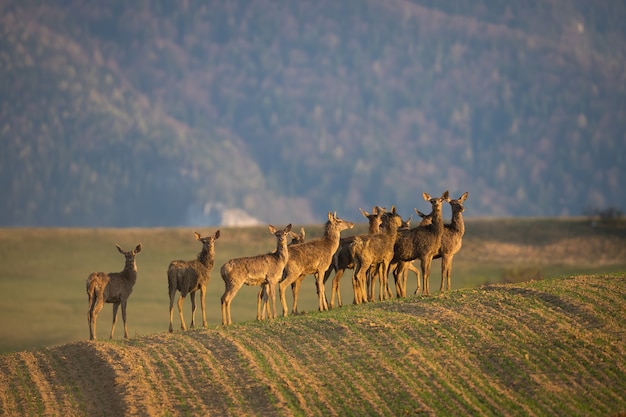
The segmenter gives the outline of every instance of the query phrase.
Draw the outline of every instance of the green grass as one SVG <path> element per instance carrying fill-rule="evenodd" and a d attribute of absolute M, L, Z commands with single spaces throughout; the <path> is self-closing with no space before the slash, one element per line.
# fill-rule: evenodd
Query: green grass
<path fill-rule="evenodd" d="M 9 228 L 0 230 L 0 313 L 4 319 L 0 331 L 0 353 L 88 339 L 85 281 L 89 273 L 97 271 L 110 272 L 122 270 L 124 260 L 114 247 L 115 242 L 127 249 L 141 242 L 145 248 L 137 257 L 138 279 L 128 305 L 128 324 L 130 336 L 134 337 L 166 331 L 169 323 L 166 269 L 172 259 L 193 259 L 201 248 L 192 233 L 211 234 L 216 229 L 166 228 L 143 229 L 72 229 Z M 542 278 L 578 274 L 620 272 L 626 268 L 626 235 L 626 227 L 623 222 L 591 228 L 585 219 L 505 219 L 501 220 L 467 220 L 463 247 L 453 263 L 452 289 L 471 288 L 491 283 L 524 281 L 538 275 Z M 221 324 L 220 298 L 224 288 L 219 272 L 220 265 L 234 257 L 253 255 L 274 250 L 275 240 L 265 227 L 222 228 L 222 236 L 216 241 L 216 260 L 207 296 L 207 318 L 210 325 Z M 258 289 L 244 286 L 232 302 L 232 317 L 235 322 L 255 320 L 256 315 L 256 296 Z M 313 276 L 306 276 L 299 299 L 299 311 L 310 312 L 318 310 Z M 98 338 L 108 338 L 112 317 L 112 306 L 107 304 L 98 317 Z M 352 303 L 351 271 L 347 271 L 341 285 L 344 308 Z M 437 294 L 440 283 L 440 260 L 434 260 L 430 281 L 431 293 Z M 525 248 L 521 255 L 505 252 L 494 255 L 491 250 L 509 246 Z M 321 225 L 305 226 L 308 240 L 320 236 L 322 232 Z M 415 274 L 409 273 L 407 292 L 412 295 L 416 287 Z M 191 323 L 190 302 L 188 298 L 183 306 L 186 323 Z M 367 225 L 359 224 L 349 234 L 365 233 Z M 116 339 L 124 336 L 121 317 L 116 328 Z M 560 242 L 564 242 L 567 255 L 550 253 L 559 249 Z M 181 328 L 175 306 L 174 329 Z M 201 323 L 199 304 L 195 320 Z M 330 282 L 326 283 L 326 292 L 330 297 Z M 292 300 L 288 290 L 287 300 L 290 307 Z"/>

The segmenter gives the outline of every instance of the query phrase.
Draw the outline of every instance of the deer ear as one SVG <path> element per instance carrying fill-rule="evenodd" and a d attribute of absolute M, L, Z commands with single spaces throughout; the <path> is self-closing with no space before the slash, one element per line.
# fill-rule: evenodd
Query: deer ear
<path fill-rule="evenodd" d="M 200 240 L 201 239 L 201 235 L 199 233 L 195 232 L 194 231 L 195 238 L 196 240 Z"/>
<path fill-rule="evenodd" d="M 447 189 L 442 195 L 441 198 L 447 201 L 449 201 L 449 193 Z"/>
<path fill-rule="evenodd" d="M 214 239 L 218 239 L 220 236 L 220 230 L 218 230 L 215 232 Z"/>
<path fill-rule="evenodd" d="M 115 244 L 116 247 L 120 253 L 125 254 L 125 251 L 117 244 Z"/>
<path fill-rule="evenodd" d="M 424 192 L 423 194 L 423 198 L 427 201 L 428 201 L 432 198 L 431 197 L 428 193 Z"/>
<path fill-rule="evenodd" d="M 292 224 L 288 224 L 285 229 L 285 231 L 290 232 L 292 228 Z"/>
<path fill-rule="evenodd" d="M 276 233 L 276 229 L 273 225 L 269 225 L 268 228 L 270 232 L 270 233 L 274 234 Z"/>
<path fill-rule="evenodd" d="M 137 253 L 141 252 L 142 248 L 142 244 L 140 243 L 136 246 L 135 251 L 135 253 Z"/>
<path fill-rule="evenodd" d="M 462 202 L 464 202 L 467 198 L 469 193 L 467 192 L 466 192 L 458 199 Z"/>
<path fill-rule="evenodd" d="M 368 213 L 362 209 L 360 207 L 359 210 L 364 217 L 367 218 L 368 218 L 369 214 L 370 213 Z"/>
<path fill-rule="evenodd" d="M 303 226 L 301 229 L 301 236 L 304 240 L 305 234 L 305 230 Z"/>

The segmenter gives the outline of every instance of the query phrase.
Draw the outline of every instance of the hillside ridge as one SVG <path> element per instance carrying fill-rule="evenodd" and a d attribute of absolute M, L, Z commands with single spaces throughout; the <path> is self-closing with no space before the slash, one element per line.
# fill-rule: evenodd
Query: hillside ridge
<path fill-rule="evenodd" d="M 119 341 L 78 342 L 47 348 L 7 354 L 0 357 L 0 415 L 308 415 L 471 415 L 615 415 L 626 412 L 626 348 L 623 343 L 626 332 L 626 274 L 563 277 L 516 284 L 499 284 L 452 292 L 446 297 L 412 298 L 354 306 L 262 322 L 246 322 L 170 334 L 160 333 Z"/>

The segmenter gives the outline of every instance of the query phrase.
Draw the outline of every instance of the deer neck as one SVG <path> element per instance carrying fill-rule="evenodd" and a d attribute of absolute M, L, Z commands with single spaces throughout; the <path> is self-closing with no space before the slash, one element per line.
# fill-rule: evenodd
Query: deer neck
<path fill-rule="evenodd" d="M 444 226 L 442 214 L 442 210 L 441 206 L 434 210 L 432 221 L 431 230 L 437 235 L 442 235 L 444 231 Z"/>
<path fill-rule="evenodd" d="M 462 211 L 458 210 L 453 213 L 453 216 L 451 222 L 451 227 L 462 235 L 464 234 L 464 221 L 462 215 Z"/>
<path fill-rule="evenodd" d="M 288 258 L 288 246 L 285 238 L 277 242 L 277 248 L 276 253 L 279 259 L 280 259 L 286 262 Z"/>
<path fill-rule="evenodd" d="M 203 265 L 208 266 L 214 258 L 214 250 L 211 248 L 206 248 L 208 249 L 203 249 L 198 255 L 198 261 L 203 264 Z"/>
<path fill-rule="evenodd" d="M 369 234 L 376 234 L 380 233 L 380 224 L 378 223 L 370 223 L 369 230 Z"/>
<path fill-rule="evenodd" d="M 133 282 L 133 284 L 136 280 L 137 276 L 137 268 L 136 263 L 134 258 L 132 261 L 127 260 L 123 272 L 121 273 Z"/>

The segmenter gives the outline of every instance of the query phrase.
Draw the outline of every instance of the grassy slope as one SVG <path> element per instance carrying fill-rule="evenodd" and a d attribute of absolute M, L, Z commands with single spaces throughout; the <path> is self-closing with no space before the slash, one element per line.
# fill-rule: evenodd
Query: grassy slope
<path fill-rule="evenodd" d="M 115 242 L 127 249 L 141 242 L 144 248 L 137 258 L 138 280 L 128 305 L 129 333 L 133 337 L 166 331 L 169 323 L 166 272 L 169 262 L 174 259 L 192 259 L 201 248 L 193 236 L 194 229 L 74 229 L 8 228 L 0 230 L 0 317 L 4 318 L 0 331 L 0 353 L 79 341 L 88 338 L 85 281 L 89 273 L 95 271 L 119 271 L 123 265 L 123 258 L 114 247 Z M 536 277 L 594 273 L 626 272 L 626 221 L 591 228 L 588 221 L 581 219 L 508 219 L 489 220 L 471 219 L 466 221 L 466 232 L 462 250 L 455 256 L 452 283 L 453 288 L 471 288 L 504 280 L 516 282 Z M 221 236 L 216 243 L 216 261 L 206 299 L 208 324 L 216 325 L 221 322 L 220 300 L 225 287 L 219 273 L 219 266 L 230 258 L 267 252 L 275 248 L 275 239 L 264 226 L 251 228 L 223 228 Z M 235 323 L 255 319 L 257 289 L 244 286 L 232 302 L 232 316 Z M 313 277 L 306 277 L 300 293 L 299 311 L 315 311 L 318 306 Z M 98 334 L 101 339 L 109 336 L 112 307 L 107 304 L 98 317 Z M 343 304 L 352 303 L 351 270 L 341 280 Z M 435 260 L 431 277 L 431 291 L 437 292 L 440 281 L 440 260 Z M 307 240 L 322 234 L 321 225 L 306 226 Z M 415 275 L 410 274 L 407 289 L 411 295 L 416 288 Z M 184 312 L 188 325 L 190 320 L 190 300 L 185 300 Z M 350 233 L 365 233 L 366 225 L 360 224 Z M 121 323 L 116 328 L 116 337 L 120 338 L 123 333 Z M 196 229 L 203 234 L 214 233 L 213 229 Z M 179 328 L 179 318 L 175 312 L 174 327 Z M 327 281 L 326 290 L 329 297 L 331 284 Z M 286 298 L 291 306 L 291 293 Z"/>
<path fill-rule="evenodd" d="M 623 342 L 626 326 L 626 274 L 578 276 L 454 291 L 446 297 L 414 298 L 356 306 L 264 322 L 249 322 L 171 334 L 161 333 L 120 342 L 79 342 L 43 349 L 7 354 L 0 358 L 0 415 L 59 415 L 142 414 L 161 415 L 409 415 L 613 415 L 626 410 L 626 347 Z"/>

